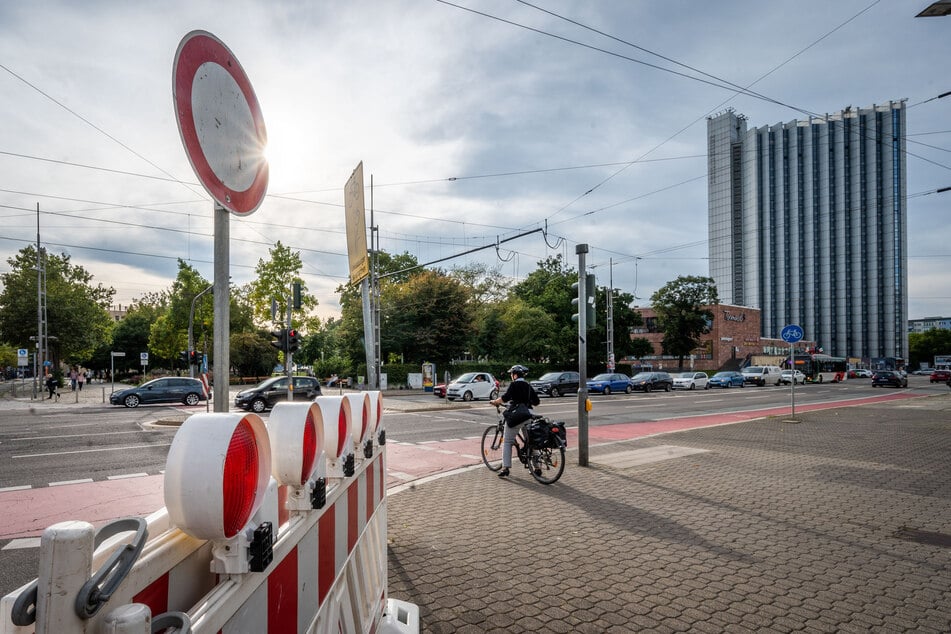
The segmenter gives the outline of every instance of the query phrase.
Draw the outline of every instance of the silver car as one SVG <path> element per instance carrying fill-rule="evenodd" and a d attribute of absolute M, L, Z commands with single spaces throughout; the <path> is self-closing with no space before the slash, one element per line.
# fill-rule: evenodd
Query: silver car
<path fill-rule="evenodd" d="M 673 389 L 679 389 L 694 390 L 700 388 L 705 389 L 709 389 L 709 376 L 704 372 L 684 372 L 673 375 Z"/>

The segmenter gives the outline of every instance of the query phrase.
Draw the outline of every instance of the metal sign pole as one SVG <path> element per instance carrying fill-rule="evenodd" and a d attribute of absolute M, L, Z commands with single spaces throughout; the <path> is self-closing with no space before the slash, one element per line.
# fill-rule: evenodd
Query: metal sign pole
<path fill-rule="evenodd" d="M 587 325 L 586 321 L 587 304 L 585 255 L 588 251 L 588 244 L 577 244 L 576 249 L 579 259 L 578 288 L 578 354 L 579 376 L 578 404 L 579 454 L 579 466 L 588 466 L 588 420 L 587 401 L 588 397 L 586 365 L 587 361 L 586 348 Z"/>
<path fill-rule="evenodd" d="M 227 413 L 229 409 L 230 352 L 229 346 L 230 338 L 230 277 L 229 273 L 230 239 L 229 211 L 216 202 L 214 208 L 214 292 L 213 296 L 214 310 L 214 413 Z"/>

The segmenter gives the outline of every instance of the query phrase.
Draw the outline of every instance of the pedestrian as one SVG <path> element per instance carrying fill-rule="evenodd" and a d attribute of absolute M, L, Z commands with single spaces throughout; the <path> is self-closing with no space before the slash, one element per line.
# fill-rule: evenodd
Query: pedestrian
<path fill-rule="evenodd" d="M 77 383 L 79 391 L 82 391 L 86 378 L 85 371 L 81 369 L 77 372 Z"/>
<path fill-rule="evenodd" d="M 55 395 L 58 401 L 59 395 L 56 390 L 57 386 L 57 381 L 52 374 L 47 374 L 45 384 L 49 394 L 47 400 L 51 400 Z"/>
<path fill-rule="evenodd" d="M 71 367 L 69 375 L 71 388 L 72 391 L 76 391 L 77 388 L 78 374 L 75 366 Z"/>
<path fill-rule="evenodd" d="M 512 445 L 521 426 L 530 419 L 533 413 L 532 407 L 540 403 L 539 397 L 534 389 L 526 379 L 528 368 L 518 364 L 511 367 L 509 371 L 512 380 L 505 393 L 489 403 L 497 406 L 504 403 L 508 403 L 508 408 L 504 415 L 506 422 L 503 438 L 502 455 L 502 468 L 498 475 L 501 479 L 510 475 Z"/>

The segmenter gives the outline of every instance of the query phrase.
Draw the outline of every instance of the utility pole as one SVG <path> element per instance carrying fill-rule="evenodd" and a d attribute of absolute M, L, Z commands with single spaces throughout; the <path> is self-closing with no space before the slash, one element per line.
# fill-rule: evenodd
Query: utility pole
<path fill-rule="evenodd" d="M 613 373 L 615 367 L 614 344 L 613 311 L 613 258 L 609 258 L 609 284 L 606 293 L 606 301 L 607 305 L 606 312 L 606 329 L 607 351 L 607 369 Z"/>
<path fill-rule="evenodd" d="M 579 259 L 578 284 L 578 354 L 579 376 L 578 404 L 579 454 L 579 466 L 588 466 L 588 400 L 586 364 L 587 360 L 586 350 L 587 324 L 587 299 L 586 266 L 585 255 L 588 251 L 588 244 L 577 244 L 576 249 Z"/>

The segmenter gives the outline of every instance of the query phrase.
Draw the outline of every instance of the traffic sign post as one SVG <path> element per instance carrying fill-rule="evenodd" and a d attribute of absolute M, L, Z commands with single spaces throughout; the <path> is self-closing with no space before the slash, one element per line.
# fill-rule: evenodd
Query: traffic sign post
<path fill-rule="evenodd" d="M 187 34 L 179 44 L 173 67 L 173 98 L 180 136 L 192 167 L 204 187 L 214 200 L 214 366 L 224 380 L 219 389 L 214 391 L 214 411 L 221 413 L 229 411 L 228 381 L 230 326 L 230 248 L 229 213 L 248 215 L 257 209 L 264 197 L 268 182 L 268 166 L 264 153 L 267 135 L 260 106 L 248 77 L 238 60 L 223 42 L 210 33 L 197 30 Z"/>
<path fill-rule="evenodd" d="M 784 327 L 781 332 L 781 338 L 785 341 L 790 344 L 790 352 L 789 356 L 790 362 L 791 379 L 790 384 L 791 406 L 791 416 L 794 421 L 795 417 L 795 394 L 796 374 L 794 351 L 794 344 L 802 340 L 804 334 L 802 329 L 799 325 L 791 324 Z"/>

